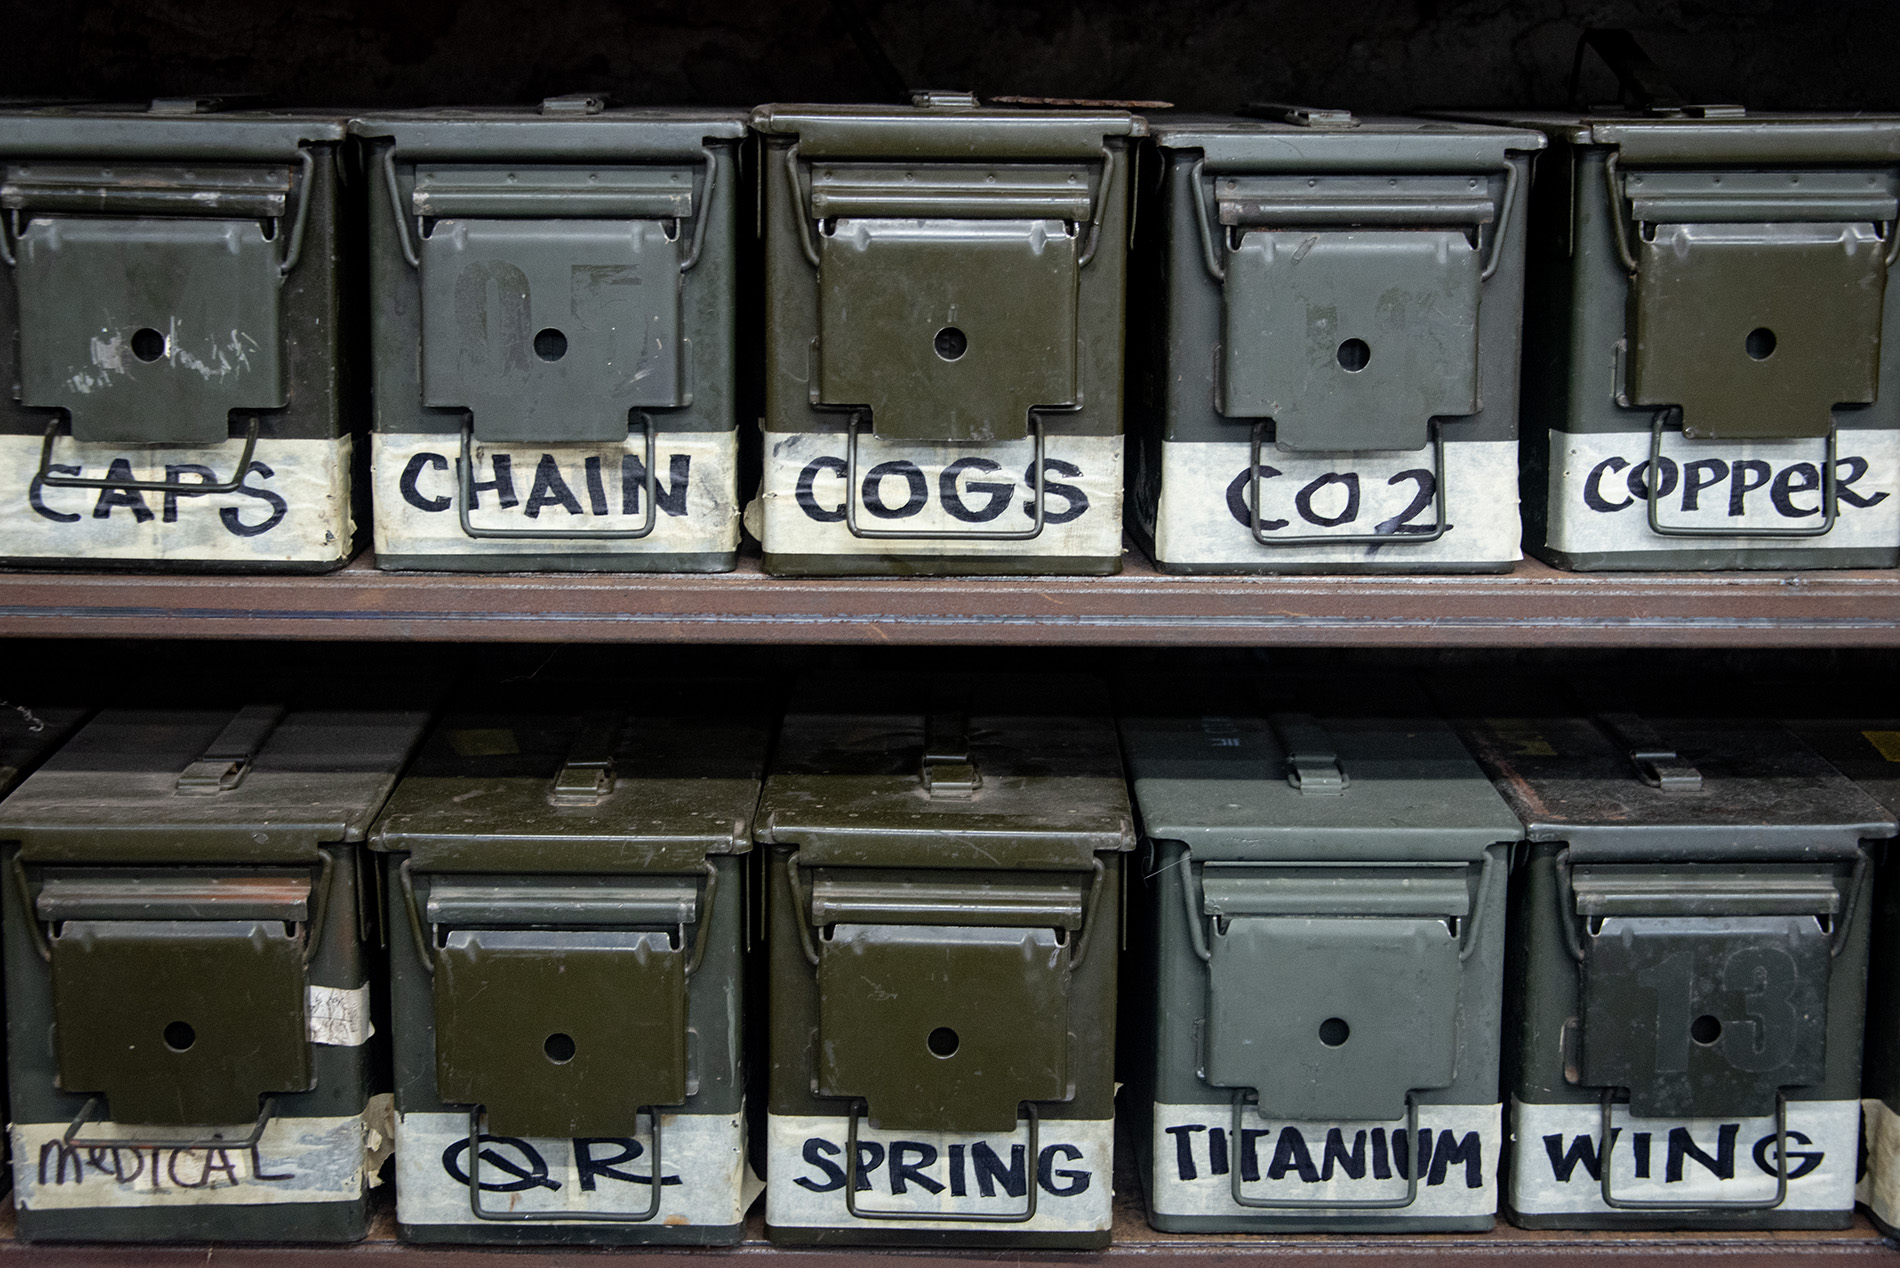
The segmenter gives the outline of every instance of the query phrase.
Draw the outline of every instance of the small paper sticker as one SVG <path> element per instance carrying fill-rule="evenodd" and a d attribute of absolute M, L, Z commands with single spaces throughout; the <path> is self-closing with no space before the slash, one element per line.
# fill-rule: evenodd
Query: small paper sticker
<path fill-rule="evenodd" d="M 1880 730 L 1866 730 L 1861 733 L 1888 763 L 1900 763 L 1900 731 Z"/>
<path fill-rule="evenodd" d="M 324 1045 L 350 1047 L 362 1046 L 375 1031 L 369 1015 L 369 985 L 351 989 L 311 985 L 307 987 L 307 1004 L 309 1035 L 311 1042 Z"/>
<path fill-rule="evenodd" d="M 457 757 L 472 758 L 517 755 L 520 751 L 513 731 L 505 728 L 470 728 L 449 730 L 448 741 Z"/>

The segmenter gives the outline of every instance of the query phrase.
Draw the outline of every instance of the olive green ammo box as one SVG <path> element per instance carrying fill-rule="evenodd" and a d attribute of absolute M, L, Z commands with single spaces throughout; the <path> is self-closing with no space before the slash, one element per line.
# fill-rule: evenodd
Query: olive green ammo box
<path fill-rule="evenodd" d="M 813 681 L 785 721 L 760 810 L 759 841 L 770 846 L 767 918 L 771 1006 L 766 1232 L 777 1243 L 1102 1248 L 1109 1242 L 1112 1175 L 1114 1017 L 1124 854 L 1135 838 L 1113 723 L 1098 709 L 1104 686 L 1061 677 Z"/>
<path fill-rule="evenodd" d="M 473 570 L 719 571 L 733 568 L 738 544 L 736 366 L 740 111 L 607 109 L 594 97 L 560 97 L 532 109 L 434 109 L 357 118 L 350 129 L 366 146 L 372 188 L 370 274 L 375 400 L 372 470 L 376 554 L 380 567 Z"/>
<path fill-rule="evenodd" d="M 665 709 L 612 707 L 611 692 L 590 691 L 585 702 L 540 688 L 534 700 L 466 708 L 446 716 L 397 790 L 371 839 L 386 861 L 396 1085 L 397 1218 L 406 1239 L 444 1242 L 735 1243 L 746 1208 L 742 969 L 747 891 L 744 869 L 770 728 L 760 716 L 717 706 L 718 695 L 687 691 Z"/>
<path fill-rule="evenodd" d="M 352 432 L 360 410 L 347 356 L 355 332 L 353 231 L 356 203 L 344 195 L 342 115 L 307 112 L 220 111 L 210 99 L 160 99 L 149 106 L 66 106 L 0 112 L 1 255 L 12 278 L 0 291 L 0 381 L 15 385 L 0 405 L 0 481 L 9 489 L 0 512 L 0 563 L 309 572 L 339 567 L 354 551 Z"/>
<path fill-rule="evenodd" d="M 1861 1052 L 1875 842 L 1895 835 L 1895 819 L 1778 724 L 1740 719 L 1655 718 L 1608 713 L 1595 717 L 1489 718 L 1467 730 L 1476 753 L 1525 824 L 1530 845 L 1515 871 L 1507 981 L 1506 1075 L 1514 1149 L 1506 1169 L 1505 1208 L 1515 1222 L 1531 1228 L 1845 1228 L 1852 1219 L 1859 1139 Z"/>
<path fill-rule="evenodd" d="M 1518 558 L 1517 384 L 1524 281 L 1525 208 L 1531 156 L 1545 144 L 1538 132 L 1287 108 L 1260 119 L 1171 119 L 1150 123 L 1159 181 L 1144 181 L 1131 289 L 1133 504 L 1130 526 L 1165 572 L 1504 571 Z"/>
<path fill-rule="evenodd" d="M 1451 730 L 1436 720 L 1288 715 L 1125 717 L 1121 727 L 1145 843 L 1124 990 L 1124 1099 L 1153 1225 L 1165 1231 L 1438 1231 L 1492 1227 L 1502 1126 L 1498 1092 L 1506 869 L 1520 825 Z"/>
<path fill-rule="evenodd" d="M 1900 899 L 1900 877 L 1895 874 L 1892 847 L 1884 847 L 1875 872 L 1861 1104 L 1862 1155 L 1866 1165 L 1856 1197 L 1867 1206 L 1874 1222 L 1890 1237 L 1900 1235 L 1900 1067 Z M 1890 812 L 1900 811 L 1900 718 L 1787 721 L 1787 727 Z"/>
<path fill-rule="evenodd" d="M 1544 559 L 1575 569 L 1667 569 L 1885 567 L 1900 562 L 1900 290 L 1886 284 L 1900 236 L 1900 115 L 1759 113 L 1732 106 L 1692 106 L 1651 96 L 1648 107 L 1545 114 L 1489 113 L 1464 117 L 1543 130 L 1552 147 L 1534 165 L 1522 425 L 1526 546 Z M 1609 47 L 1626 82 L 1655 84 L 1654 68 L 1632 48 Z M 1632 55 L 1651 73 L 1629 78 Z"/>
<path fill-rule="evenodd" d="M 365 1235 L 367 1180 L 386 1141 L 372 1095 L 369 965 L 377 917 L 359 846 L 426 721 L 420 713 L 252 705 L 232 708 L 114 708 L 99 715 L 0 805 L 0 840 L 6 841 L 4 924 L 14 1198 L 20 1235 L 31 1240 L 351 1241 Z"/>
<path fill-rule="evenodd" d="M 984 107 L 968 94 L 924 93 L 913 106 L 762 105 L 751 120 L 764 139 L 760 173 L 766 239 L 764 476 L 758 523 L 767 571 L 784 574 L 917 573 L 1114 573 L 1121 567 L 1123 340 L 1134 139 L 1146 128 L 1125 111 Z"/>

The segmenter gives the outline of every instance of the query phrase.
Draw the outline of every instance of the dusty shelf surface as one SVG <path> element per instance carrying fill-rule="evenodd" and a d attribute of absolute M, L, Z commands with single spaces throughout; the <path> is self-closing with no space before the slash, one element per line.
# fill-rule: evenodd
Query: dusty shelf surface
<path fill-rule="evenodd" d="M 1900 571 L 1690 574 L 1568 574 L 1528 560 L 1507 574 L 1470 576 L 1177 577 L 1160 575 L 1132 550 L 1120 576 L 1084 578 L 780 578 L 765 576 L 754 557 L 732 573 L 711 575 L 390 573 L 365 555 L 333 574 L 289 577 L 0 572 L 0 636 L 695 643 L 1436 646 L 1444 647 L 1679 646 L 1741 647 L 1900 646 Z"/>
<path fill-rule="evenodd" d="M 1487 1234 L 1355 1236 L 1162 1234 L 1148 1228 L 1127 1176 L 1118 1186 L 1113 1247 L 1103 1252 L 835 1249 L 779 1250 L 766 1243 L 756 1206 L 742 1244 L 726 1248 L 500 1248 L 406 1246 L 397 1240 L 391 1202 L 380 1200 L 369 1239 L 350 1246 L 264 1245 L 27 1244 L 14 1240 L 11 1202 L 0 1215 L 0 1264 L 57 1268 L 127 1268 L 134 1264 L 210 1268 L 346 1268 L 375 1265 L 403 1268 L 512 1268 L 523 1265 L 648 1264 L 669 1268 L 715 1260 L 749 1266 L 785 1258 L 789 1268 L 861 1268 L 881 1260 L 899 1260 L 909 1268 L 1030 1263 L 1100 1265 L 1104 1268 L 1178 1260 L 1202 1268 L 1334 1268 L 1344 1263 L 1456 1268 L 1471 1264 L 1535 1263 L 1540 1268 L 1562 1268 L 1566 1265 L 1679 1265 L 1683 1268 L 1816 1268 L 1853 1261 L 1874 1267 L 1900 1264 L 1900 1254 L 1860 1215 L 1851 1229 L 1828 1232 L 1732 1233 L 1622 1233 L 1528 1232 L 1504 1224 Z"/>

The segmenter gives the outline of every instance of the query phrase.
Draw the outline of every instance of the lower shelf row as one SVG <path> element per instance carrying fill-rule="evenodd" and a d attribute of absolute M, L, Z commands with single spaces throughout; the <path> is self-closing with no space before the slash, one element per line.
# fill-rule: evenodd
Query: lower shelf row
<path fill-rule="evenodd" d="M 1100 1248 L 1110 1242 L 1117 1100 L 1151 1222 L 1162 1231 L 1406 1232 L 1528 1228 L 1847 1228 L 1859 1198 L 1885 1230 L 1900 1220 L 1900 878 L 1887 861 L 1900 801 L 1900 724 L 1841 718 L 1782 723 L 1655 689 L 1645 712 L 1539 680 L 1419 684 L 1334 677 L 1132 681 L 868 674 L 805 680 L 781 711 L 761 682 L 471 681 L 444 705 L 419 683 L 412 708 L 384 683 L 232 683 L 229 706 L 147 692 L 98 713 L 20 706 L 6 720 L 7 767 L 33 771 L 0 804 L 11 1150 L 19 1233 L 29 1240 L 355 1241 L 367 1232 L 369 1187 L 393 1151 L 397 1225 L 411 1241 L 730 1244 L 762 1188 L 767 1236 L 778 1243 Z"/>

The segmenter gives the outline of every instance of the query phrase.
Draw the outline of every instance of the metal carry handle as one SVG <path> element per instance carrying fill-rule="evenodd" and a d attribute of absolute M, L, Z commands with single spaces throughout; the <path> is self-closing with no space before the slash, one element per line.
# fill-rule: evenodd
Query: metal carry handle
<path fill-rule="evenodd" d="M 433 978 L 435 974 L 433 927 L 424 919 L 415 889 L 412 867 L 413 858 L 405 856 L 397 869 L 408 924 L 419 960 L 427 975 Z M 709 946 L 711 923 L 716 898 L 718 873 L 714 863 L 707 861 L 703 864 L 705 881 L 704 898 L 695 913 L 696 932 L 691 953 L 683 969 L 684 976 L 689 981 L 701 966 Z M 685 943 L 683 924 L 680 928 L 682 947 Z"/>
<path fill-rule="evenodd" d="M 1431 532 L 1415 534 L 1394 532 L 1389 534 L 1305 535 L 1294 537 L 1270 536 L 1262 531 L 1260 472 L 1265 422 L 1256 422 L 1252 429 L 1249 477 L 1251 488 L 1250 527 L 1253 538 L 1258 544 L 1277 547 L 1324 545 L 1368 545 L 1423 544 L 1441 539 L 1453 527 L 1448 523 L 1444 467 L 1444 443 L 1441 420 L 1434 418 L 1428 421 L 1432 437 L 1433 457 L 1435 525 Z"/>
<path fill-rule="evenodd" d="M 458 515 L 461 529 L 466 536 L 475 539 L 587 540 L 594 541 L 636 540 L 651 535 L 657 523 L 657 475 L 655 469 L 655 429 L 652 419 L 645 412 L 638 412 L 644 435 L 645 473 L 645 516 L 641 526 L 633 529 L 593 530 L 476 528 L 471 522 L 470 509 L 473 498 L 472 415 L 464 415 L 457 471 L 458 487 Z"/>
<path fill-rule="evenodd" d="M 1789 1181 L 1787 1162 L 1787 1114 L 1785 1093 L 1778 1089 L 1776 1095 L 1777 1186 L 1772 1200 L 1695 1201 L 1645 1200 L 1614 1197 L 1612 1193 L 1612 1168 L 1608 1150 L 1613 1141 L 1611 1124 L 1613 1088 L 1605 1087 L 1601 1099 L 1601 1132 L 1597 1145 L 1600 1195 L 1604 1204 L 1616 1209 L 1642 1211 L 1709 1211 L 1724 1212 L 1767 1211 L 1779 1208 L 1786 1200 Z"/>
<path fill-rule="evenodd" d="M 413 268 L 420 268 L 419 250 L 416 244 L 421 235 L 419 216 L 416 234 L 412 237 L 409 223 L 411 212 L 404 208 L 397 168 L 396 146 L 392 143 L 382 151 L 381 166 L 395 224 L 399 249 L 406 263 Z M 694 214 L 694 226 L 689 252 L 679 265 L 679 271 L 683 274 L 691 270 L 700 259 L 713 192 L 716 187 L 717 156 L 710 146 L 702 146 L 705 166 L 700 195 Z M 644 217 L 621 217 L 620 219 L 649 219 Z"/>
<path fill-rule="evenodd" d="M 1027 1151 L 1025 1170 L 1026 1207 L 1023 1211 L 1004 1213 L 897 1211 L 862 1208 L 857 1202 L 858 1174 L 858 1127 L 863 1099 L 852 1099 L 847 1140 L 845 1198 L 847 1211 L 853 1218 L 871 1220 L 897 1220 L 915 1222 L 940 1222 L 1010 1224 L 1027 1223 L 1035 1218 L 1038 1201 L 1039 1116 L 1034 1102 L 1024 1100 L 1021 1105 L 1027 1120 Z"/>
<path fill-rule="evenodd" d="M 847 529 L 856 538 L 878 540 L 1020 541 L 1034 539 L 1042 533 L 1046 522 L 1045 499 L 1046 475 L 1044 468 L 1045 441 L 1042 421 L 1033 410 L 1027 423 L 1034 441 L 1033 473 L 1034 509 L 1032 527 L 1022 531 L 918 531 L 865 529 L 860 527 L 857 518 L 857 504 L 860 499 L 859 480 L 859 428 L 863 414 L 854 412 L 847 424 L 847 446 L 845 506 Z"/>
<path fill-rule="evenodd" d="M 232 1139 L 216 1135 L 184 1138 L 165 1137 L 155 1138 L 82 1138 L 77 1135 L 80 1128 L 91 1118 L 100 1098 L 95 1096 L 88 1099 L 62 1136 L 62 1146 L 75 1149 L 134 1148 L 140 1147 L 180 1149 L 219 1148 L 253 1149 L 258 1143 L 275 1111 L 275 1097 L 267 1097 L 262 1102 L 259 1115 L 249 1135 L 242 1139 Z"/>
<path fill-rule="evenodd" d="M 1406 1095 L 1406 1137 L 1408 1149 L 1407 1182 L 1405 1195 L 1401 1198 L 1361 1200 L 1316 1200 L 1255 1198 L 1242 1194 L 1242 1167 L 1237 1163 L 1232 1166 L 1230 1185 L 1233 1202 L 1244 1207 L 1265 1209 L 1314 1210 L 1381 1210 L 1407 1208 L 1416 1201 L 1418 1190 L 1419 1157 L 1417 1124 L 1418 1110 L 1414 1094 L 1408 1091 Z M 1231 1147 L 1237 1151 L 1241 1148 L 1243 1116 L 1248 1094 L 1247 1089 L 1237 1089 L 1234 1094 L 1231 1124 Z"/>
<path fill-rule="evenodd" d="M 664 1181 L 661 1150 L 662 1132 L 659 1106 L 643 1106 L 650 1118 L 652 1144 L 650 1170 L 651 1195 L 647 1209 L 642 1213 L 551 1211 L 502 1211 L 485 1208 L 481 1202 L 480 1159 L 480 1120 L 484 1106 L 477 1105 L 470 1108 L 466 1167 L 471 1211 L 477 1219 L 502 1222 L 573 1222 L 640 1223 L 650 1221 L 658 1214 Z"/>
<path fill-rule="evenodd" d="M 1189 176 L 1197 213 L 1196 218 L 1203 250 L 1203 265 L 1215 282 L 1224 283 L 1226 279 L 1225 263 L 1215 240 L 1217 218 L 1210 207 L 1207 188 L 1212 182 L 1205 179 L 1205 156 L 1194 163 Z M 1507 161 L 1502 167 L 1505 183 L 1498 219 L 1480 275 L 1480 283 L 1491 280 L 1501 263 L 1503 243 L 1509 230 L 1521 178 L 1518 164 Z"/>
<path fill-rule="evenodd" d="M 1838 425 L 1831 423 L 1827 434 L 1822 493 L 1824 518 L 1818 525 L 1806 528 L 1765 528 L 1709 529 L 1668 526 L 1661 522 L 1659 512 L 1662 482 L 1660 473 L 1661 443 L 1665 421 L 1672 411 L 1679 412 L 1679 407 L 1669 406 L 1658 411 L 1653 419 L 1649 464 L 1646 478 L 1648 525 L 1653 534 L 1668 537 L 1704 538 L 1818 538 L 1832 531 L 1837 519 L 1836 467 L 1838 448 Z"/>
<path fill-rule="evenodd" d="M 157 492 L 181 496 L 198 496 L 236 492 L 249 472 L 259 433 L 260 419 L 252 416 L 235 473 L 226 481 L 189 484 L 173 481 L 118 480 L 109 477 L 87 478 L 50 474 L 54 443 L 59 433 L 60 421 L 56 416 L 48 425 L 43 442 L 36 480 L 42 487 Z"/>

